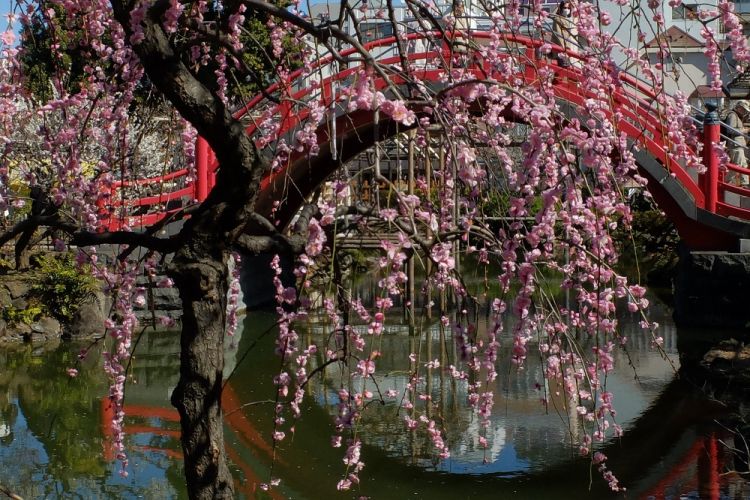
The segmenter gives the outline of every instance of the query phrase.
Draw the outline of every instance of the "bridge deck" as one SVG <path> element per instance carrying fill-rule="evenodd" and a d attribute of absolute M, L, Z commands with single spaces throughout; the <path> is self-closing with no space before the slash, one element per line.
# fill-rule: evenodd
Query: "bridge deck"
<path fill-rule="evenodd" d="M 355 65 L 343 69 L 329 56 L 319 60 L 312 71 L 300 70 L 258 95 L 236 113 L 261 149 L 274 139 L 283 138 L 291 143 L 295 134 L 310 118 L 309 102 L 317 102 L 325 109 L 336 110 L 325 122 L 315 124 L 320 151 L 314 159 L 294 150 L 284 166 L 263 178 L 256 210 L 267 217 L 274 209 L 274 218 L 284 225 L 290 221 L 305 198 L 342 163 L 396 132 L 395 124 L 371 111 L 348 112 L 340 89 L 355 85 L 363 67 Z M 639 148 L 638 162 L 657 201 L 675 222 L 683 238 L 696 248 L 731 246 L 737 239 L 750 237 L 750 211 L 742 201 L 750 197 L 750 190 L 724 181 L 722 171 L 748 175 L 750 171 L 731 164 L 719 165 L 715 157 L 709 158 L 709 174 L 700 176 L 685 167 L 683 159 L 672 148 L 672 140 L 666 127 L 666 111 L 657 95 L 644 82 L 625 72 L 619 72 L 619 84 L 610 97 L 613 124 Z M 116 210 L 125 204 L 132 215 L 125 220 L 111 216 L 103 218 L 103 226 L 111 230 L 123 226 L 147 226 L 174 214 L 188 204 L 203 201 L 215 183 L 218 164 L 206 142 L 199 138 L 196 150 L 197 180 L 189 181 L 190 173 L 185 169 L 163 176 L 118 184 L 112 198 Z M 597 98 L 586 90 L 584 64 L 558 65 L 560 53 L 574 62 L 582 57 L 577 53 L 555 45 L 547 56 L 539 56 L 539 49 L 544 41 L 523 36 L 503 35 L 507 50 L 524 62 L 516 75 L 496 75 L 489 63 L 481 58 L 481 49 L 493 35 L 489 32 L 471 32 L 472 55 L 463 70 L 478 80 L 501 82 L 520 78 L 528 85 L 538 85 L 540 71 L 552 71 L 555 75 L 552 89 L 571 119 L 586 99 Z M 421 79 L 440 87 L 445 72 L 435 60 L 452 60 L 451 46 L 437 33 L 412 33 L 405 37 L 409 47 L 408 59 Z M 378 49 L 381 53 L 378 63 L 384 67 L 399 67 L 401 60 L 393 51 L 395 38 L 385 38 L 365 45 L 368 50 Z M 388 80 L 378 76 L 374 81 L 375 89 L 386 93 L 404 83 L 395 70 Z M 269 122 L 275 124 L 274 137 L 266 137 Z M 421 112 L 423 103 L 409 103 L 414 111 Z M 281 99 L 278 104 L 268 100 L 269 94 Z M 508 111 L 508 120 L 523 120 Z M 313 82 L 308 74 L 317 74 L 319 82 Z M 706 126 L 706 138 L 715 129 Z M 345 57 L 354 53 L 354 49 L 341 53 Z"/>

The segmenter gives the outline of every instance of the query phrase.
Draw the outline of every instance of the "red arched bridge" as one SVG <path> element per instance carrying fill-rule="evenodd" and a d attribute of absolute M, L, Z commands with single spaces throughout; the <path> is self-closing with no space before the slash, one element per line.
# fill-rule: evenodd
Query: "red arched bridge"
<path fill-rule="evenodd" d="M 703 130 L 705 174 L 697 175 L 668 153 L 670 140 L 662 109 L 657 106 L 657 97 L 649 86 L 626 72 L 617 75 L 621 83 L 611 96 L 616 126 L 636 146 L 635 156 L 641 172 L 648 180 L 648 189 L 675 225 L 682 238 L 690 248 L 709 250 L 733 249 L 740 238 L 750 238 L 750 209 L 743 207 L 742 200 L 750 200 L 750 190 L 725 182 L 724 172 L 750 173 L 737 165 L 727 164 L 721 166 L 713 144 L 721 140 L 719 124 L 706 124 Z M 332 121 L 318 124 L 317 135 L 320 151 L 314 158 L 293 150 L 285 166 L 263 178 L 255 211 L 275 219 L 286 226 L 304 201 L 333 171 L 380 140 L 396 134 L 397 126 L 386 117 L 377 118 L 373 111 L 357 110 L 336 116 Z M 135 227 L 153 224 L 190 203 L 204 201 L 213 186 L 218 163 L 206 142 L 200 137 L 197 142 L 195 180 L 186 168 L 163 176 L 118 183 L 112 188 L 115 212 L 127 206 L 127 221 L 110 215 L 102 225 L 111 231 L 125 224 Z M 326 108 L 336 102 L 335 89 L 348 86 L 363 68 L 357 65 L 337 70 L 337 64 L 331 56 L 321 58 L 312 69 L 323 77 L 318 84 L 305 85 L 309 70 L 292 73 L 284 83 L 271 86 L 234 115 L 246 122 L 248 135 L 260 137 L 261 122 L 270 120 L 279 126 L 278 137 L 290 137 L 309 118 L 310 110 L 303 103 L 317 100 Z M 557 98 L 571 115 L 588 98 L 600 98 L 586 89 L 583 65 L 574 62 L 581 57 L 575 52 L 552 44 L 552 52 L 542 57 L 540 47 L 547 42 L 537 37 L 507 34 L 502 36 L 510 51 L 516 51 L 525 62 L 525 68 L 512 75 L 494 75 L 477 51 L 464 68 L 483 80 L 488 75 L 497 80 L 522 78 L 527 85 L 535 85 L 542 69 L 555 72 L 553 88 Z M 406 36 L 409 47 L 408 59 L 424 81 L 439 82 L 445 70 L 432 61 L 452 59 L 454 49 L 443 39 L 453 34 L 412 33 Z M 375 53 L 386 53 L 377 58 L 381 67 L 400 66 L 401 58 L 393 50 L 397 39 L 390 37 L 366 44 L 365 48 Z M 461 44 L 480 46 L 489 42 L 492 33 L 479 31 L 460 35 Z M 393 75 L 389 81 L 375 77 L 375 89 L 386 92 L 389 84 L 402 85 L 403 79 Z M 281 86 L 289 96 L 276 104 L 266 96 L 280 94 Z M 560 55 L 575 63 L 559 65 Z M 355 53 L 353 49 L 340 54 L 346 56 Z"/>

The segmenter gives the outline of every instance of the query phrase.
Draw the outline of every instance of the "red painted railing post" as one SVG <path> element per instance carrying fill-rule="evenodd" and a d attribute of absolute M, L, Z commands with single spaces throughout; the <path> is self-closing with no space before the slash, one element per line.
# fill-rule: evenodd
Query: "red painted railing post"
<path fill-rule="evenodd" d="M 706 104 L 707 112 L 704 118 L 703 153 L 703 161 L 707 171 L 703 174 L 701 186 L 705 197 L 705 209 L 710 212 L 715 213 L 718 199 L 719 163 L 718 155 L 714 146 L 720 142 L 720 122 L 718 113 L 716 111 L 716 106 L 712 104 Z"/>
<path fill-rule="evenodd" d="M 720 496 L 720 473 L 719 450 L 716 433 L 712 433 L 708 436 L 703 438 L 704 449 L 698 458 L 697 465 L 698 487 L 700 498 L 711 500 L 719 500 Z"/>
<path fill-rule="evenodd" d="M 209 147 L 207 142 L 204 138 L 199 136 L 196 143 L 196 183 L 195 196 L 198 202 L 202 202 L 207 198 L 209 190 L 209 175 L 208 171 L 209 161 Z"/>

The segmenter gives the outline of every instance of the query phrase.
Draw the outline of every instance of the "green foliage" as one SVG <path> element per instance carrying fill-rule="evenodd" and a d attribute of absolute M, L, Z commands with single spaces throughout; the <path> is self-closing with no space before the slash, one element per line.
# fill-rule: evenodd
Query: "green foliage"
<path fill-rule="evenodd" d="M 19 59 L 23 67 L 24 85 L 31 95 L 40 102 L 45 103 L 54 97 L 56 90 L 61 88 L 72 94 L 79 92 L 94 67 L 98 68 L 105 74 L 109 73 L 111 63 L 103 64 L 86 39 L 81 34 L 87 31 L 81 27 L 74 29 L 82 20 L 75 18 L 66 20 L 67 14 L 61 6 L 50 3 L 44 10 L 52 9 L 57 20 L 65 19 L 65 23 L 71 24 L 73 29 L 65 30 L 52 28 L 41 9 L 30 16 L 28 21 L 21 30 Z M 161 102 L 158 94 L 145 76 L 136 87 L 135 101 L 141 105 L 158 106 Z M 107 44 L 109 35 L 105 32 L 103 41 Z"/>
<path fill-rule="evenodd" d="M 49 4 L 57 20 L 64 19 L 73 28 L 69 30 L 53 30 L 41 9 L 35 12 L 21 30 L 19 58 L 22 64 L 26 90 L 42 103 L 54 98 L 53 82 L 70 93 L 77 93 L 92 67 L 99 67 L 107 75 L 109 68 L 104 66 L 86 40 L 79 38 L 84 29 L 75 29 L 78 19 L 65 19 L 67 15 L 63 8 L 54 4 Z M 246 12 L 241 39 L 243 43 L 243 68 L 237 68 L 231 62 L 225 72 L 229 87 L 229 97 L 245 102 L 271 83 L 274 69 L 280 62 L 273 56 L 271 42 L 270 31 L 266 25 L 268 17 L 265 13 Z M 145 75 L 137 87 L 135 98 L 138 106 L 156 107 L 161 104 L 161 96 Z M 214 82 L 214 90 L 219 89 L 215 75 L 219 65 L 213 59 L 205 65 L 195 65 L 190 59 L 191 50 L 183 50 L 184 62 L 208 82 Z M 226 9 L 217 13 L 215 3 L 209 3 L 209 12 L 203 17 L 207 23 L 226 24 L 233 11 Z M 298 52 L 291 37 L 286 37 L 282 42 L 287 58 Z M 292 3 L 287 0 L 270 0 L 277 5 L 285 8 Z M 291 68 L 300 67 L 299 61 L 287 61 Z"/>
<path fill-rule="evenodd" d="M 367 254 L 364 250 L 360 249 L 346 249 L 348 250 L 343 250 L 350 260 L 350 265 L 352 269 L 358 271 L 356 272 L 364 273 L 368 271 L 368 258 Z"/>
<path fill-rule="evenodd" d="M 32 305 L 24 309 L 16 309 L 15 307 L 11 306 L 5 308 L 2 314 L 2 318 L 10 324 L 12 325 L 23 324 L 29 325 L 38 319 L 43 314 L 43 308 L 38 305 Z"/>
<path fill-rule="evenodd" d="M 632 210 L 632 222 L 630 232 L 619 229 L 612 235 L 627 266 L 636 264 L 646 272 L 647 283 L 654 285 L 669 285 L 672 276 L 679 259 L 677 248 L 679 241 L 679 237 L 673 225 L 660 210 L 656 209 L 651 203 L 641 197 L 635 197 L 631 204 Z"/>
<path fill-rule="evenodd" d="M 0 275 L 7 274 L 7 272 L 14 268 L 14 263 L 10 259 L 0 256 Z"/>
<path fill-rule="evenodd" d="M 25 77 L 25 87 L 34 97 L 42 102 L 46 102 L 55 96 L 51 81 L 58 81 L 64 88 L 74 92 L 78 90 L 80 82 L 85 77 L 84 68 L 89 55 L 80 47 L 79 40 L 71 39 L 68 33 L 58 30 L 53 32 L 40 9 L 34 13 L 21 31 L 21 41 L 19 58 L 22 64 Z M 52 6 L 51 4 L 47 7 L 54 9 L 56 18 L 65 17 L 64 10 L 59 6 Z"/>
<path fill-rule="evenodd" d="M 243 53 L 242 62 L 244 67 L 239 69 L 230 63 L 225 73 L 229 85 L 228 96 L 242 102 L 248 100 L 271 84 L 275 68 L 282 62 L 273 56 L 270 30 L 267 26 L 268 15 L 262 12 L 246 11 L 240 39 L 243 43 Z M 211 9 L 216 6 L 210 3 L 208 12 L 203 18 L 208 22 L 216 22 L 221 25 L 226 24 L 234 11 L 226 8 L 221 14 Z M 200 76 L 211 76 L 205 81 L 216 82 L 215 73 L 218 67 L 215 61 L 209 61 L 207 65 L 196 68 Z M 300 51 L 291 37 L 287 36 L 282 41 L 285 57 L 289 58 Z M 270 0 L 271 3 L 284 8 L 290 6 L 291 2 L 287 0 Z M 300 67 L 300 61 L 288 60 L 286 65 L 293 69 Z M 190 53 L 186 49 L 185 58 Z M 185 63 L 191 63 L 186 58 Z"/>
<path fill-rule="evenodd" d="M 38 298 L 46 311 L 62 323 L 69 323 L 72 319 L 83 301 L 93 294 L 97 282 L 86 272 L 77 266 L 69 253 L 60 256 L 46 255 L 40 257 L 38 261 L 38 268 L 31 277 L 32 284 L 31 293 Z"/>
<path fill-rule="evenodd" d="M 480 204 L 482 213 L 489 217 L 507 217 L 510 211 L 512 195 L 507 190 L 497 189 L 488 189 L 484 195 Z M 541 197 L 537 196 L 527 207 L 528 212 L 532 217 L 542 209 L 543 203 Z"/>

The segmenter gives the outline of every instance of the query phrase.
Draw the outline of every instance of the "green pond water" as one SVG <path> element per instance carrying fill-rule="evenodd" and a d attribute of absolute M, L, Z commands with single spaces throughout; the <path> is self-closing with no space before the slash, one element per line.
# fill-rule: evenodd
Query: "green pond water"
<path fill-rule="evenodd" d="M 336 492 L 335 485 L 344 472 L 343 450 L 329 446 L 342 374 L 334 366 L 312 380 L 302 419 L 295 423 L 295 432 L 273 450 L 271 440 L 274 387 L 271 380 L 280 363 L 273 353 L 273 314 L 259 312 L 249 314 L 234 339 L 235 347 L 228 351 L 228 366 L 235 369 L 225 391 L 225 429 L 227 448 L 239 498 L 357 498 L 361 496 L 384 499 L 529 498 L 613 498 L 588 460 L 578 458 L 573 443 L 580 437 L 580 430 L 554 397 L 547 413 L 539 402 L 542 369 L 539 360 L 531 355 L 524 371 L 516 371 L 508 361 L 500 361 L 488 450 L 481 450 L 476 442 L 477 419 L 465 405 L 466 390 L 439 368 L 426 373 L 428 389 L 438 403 L 433 411 L 445 424 L 452 458 L 437 461 L 425 436 L 406 431 L 395 404 L 371 404 L 358 433 L 364 444 L 361 484 L 351 492 Z M 109 446 L 106 406 L 107 387 L 96 351 L 78 366 L 80 374 L 72 379 L 66 375 L 83 345 L 71 343 L 43 347 L 21 346 L 0 350 L 0 483 L 25 498 L 185 498 L 186 494 L 182 472 L 179 425 L 168 398 L 178 379 L 179 336 L 174 333 L 146 333 L 137 345 L 126 392 L 126 441 L 130 461 L 129 476 L 122 478 Z M 637 317 L 621 317 L 623 328 L 632 341 L 627 354 L 619 354 L 617 371 L 607 380 L 626 436 L 602 447 L 610 459 L 610 467 L 628 488 L 627 498 L 746 498 L 750 490 L 741 478 L 737 459 L 725 449 L 741 441 L 725 424 L 734 410 L 711 402 L 704 389 L 676 377 L 678 335 L 667 309 L 657 302 L 649 314 L 663 325 L 664 345 L 671 364 L 658 355 L 636 328 Z M 434 324 L 425 324 L 420 335 L 411 336 L 403 325 L 389 325 L 380 346 L 378 389 L 403 389 L 407 381 L 405 352 L 420 352 L 421 359 L 441 359 L 441 367 L 456 362 L 453 341 Z M 269 495 L 258 488 L 272 476 L 282 478 L 281 485 Z M 312 325 L 304 330 L 308 341 L 326 334 L 324 327 Z M 719 443 L 718 453 L 710 455 L 711 443 Z"/>

